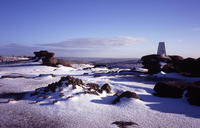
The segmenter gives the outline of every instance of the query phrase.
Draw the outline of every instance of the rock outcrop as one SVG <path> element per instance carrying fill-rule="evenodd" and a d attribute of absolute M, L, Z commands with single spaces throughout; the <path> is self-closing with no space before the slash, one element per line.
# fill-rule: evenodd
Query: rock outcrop
<path fill-rule="evenodd" d="M 69 67 L 71 66 L 69 62 L 64 60 L 58 59 L 57 59 L 54 57 L 55 53 L 46 51 L 47 50 L 41 50 L 43 51 L 35 52 L 34 51 L 35 57 L 33 58 L 35 61 L 35 62 L 40 60 L 40 59 L 42 60 L 42 64 L 45 65 L 50 66 L 54 66 L 54 67 L 60 64 L 61 65 Z"/>
<path fill-rule="evenodd" d="M 107 84 L 104 84 L 101 88 L 101 92 L 106 91 L 107 93 L 111 93 L 111 89 L 110 85 L 106 83 Z"/>
<path fill-rule="evenodd" d="M 186 95 L 188 102 L 193 105 L 196 105 L 200 106 L 200 82 L 195 82 L 194 85 L 188 87 Z"/>
<path fill-rule="evenodd" d="M 35 58 L 34 56 L 35 61 L 40 61 L 38 60 L 42 59 L 42 64 L 44 65 L 51 66 L 55 66 L 59 63 L 56 62 L 58 62 L 56 58 L 54 58 L 55 53 L 46 51 L 47 50 L 41 50 L 43 51 L 35 52 L 34 51 L 35 56 Z"/>
<path fill-rule="evenodd" d="M 181 71 L 183 74 L 183 75 L 192 76 L 199 77 L 200 75 L 200 59 L 198 58 L 199 59 L 190 58 L 186 58 L 186 60 L 185 58 L 181 64 L 180 63 Z"/>
<path fill-rule="evenodd" d="M 131 98 L 140 99 L 140 97 L 134 92 L 128 91 L 126 91 L 124 92 L 115 99 L 112 103 L 113 104 L 115 104 L 119 102 L 121 98 L 126 97 L 127 98 Z"/>
<path fill-rule="evenodd" d="M 168 82 L 160 82 L 156 83 L 155 88 L 154 86 L 155 96 L 164 97 L 181 98 L 182 98 L 182 97 L 184 93 L 184 91 L 188 92 L 184 95 L 187 97 L 187 101 L 191 104 L 193 105 L 197 105 L 200 106 L 200 82 L 189 83 L 181 82 L 170 81 Z"/>
<path fill-rule="evenodd" d="M 55 82 L 47 85 L 49 86 L 45 87 L 44 87 L 36 89 L 31 95 L 32 96 L 40 94 L 48 94 L 49 91 L 54 92 L 61 92 L 63 90 L 63 86 L 72 86 L 72 89 L 76 89 L 76 86 L 80 86 L 84 85 L 83 81 L 80 79 L 69 76 L 65 76 L 67 77 L 61 77 L 61 79 L 57 82 Z"/>
<path fill-rule="evenodd" d="M 160 82 L 156 83 L 156 85 L 154 87 L 154 91 L 156 92 L 155 95 L 161 97 L 166 97 L 181 98 L 182 96 L 185 89 L 186 91 L 186 87 L 185 83 L 181 82 L 177 82 L 171 81 L 173 82 Z"/>
<path fill-rule="evenodd" d="M 148 69 L 148 73 L 151 74 L 155 74 L 161 72 L 159 71 L 163 71 L 167 73 L 174 72 L 181 73 L 182 75 L 195 77 L 199 77 L 200 75 L 200 58 L 196 59 L 192 58 L 188 58 L 184 59 L 183 57 L 175 55 L 173 56 L 163 56 L 152 54 L 154 55 L 151 55 L 143 56 L 141 59 L 144 66 L 144 68 Z M 162 65 L 163 64 L 165 65 Z"/>
<path fill-rule="evenodd" d="M 99 91 L 99 85 L 94 83 L 88 83 L 87 85 L 89 88 L 89 90 L 92 90 Z"/>
<path fill-rule="evenodd" d="M 143 66 L 144 64 L 144 68 L 148 69 L 148 73 L 150 74 L 154 74 L 160 72 L 162 67 L 161 66 L 161 62 L 167 63 L 171 61 L 171 58 L 167 56 L 166 57 L 159 55 L 152 54 L 152 55 L 143 56 L 141 59 L 142 61 Z"/>

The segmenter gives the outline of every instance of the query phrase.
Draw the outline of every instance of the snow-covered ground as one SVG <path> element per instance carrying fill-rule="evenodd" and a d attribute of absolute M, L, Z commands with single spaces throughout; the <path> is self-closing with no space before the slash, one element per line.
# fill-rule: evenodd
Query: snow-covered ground
<path fill-rule="evenodd" d="M 155 82 L 153 81 L 149 81 L 141 76 L 137 78 L 137 75 L 118 74 L 119 69 L 95 68 L 90 68 L 83 70 L 83 68 L 92 66 L 86 65 L 70 67 L 62 67 L 64 66 L 54 67 L 43 66 L 38 62 L 22 62 L 24 63 L 0 65 L 0 90 L 0 128 L 12 128 L 16 127 L 27 128 L 45 127 L 60 128 L 117 128 L 118 126 L 112 123 L 117 121 L 132 122 L 137 123 L 137 125 L 132 125 L 128 127 L 149 128 L 199 128 L 200 124 L 200 107 L 190 105 L 185 99 L 165 98 L 157 97 L 152 95 Z M 82 88 L 78 87 L 74 90 L 69 86 L 64 88 L 63 92 L 66 96 L 60 97 L 55 93 L 49 94 L 50 98 L 43 99 L 37 103 L 38 99 L 29 96 L 36 88 L 45 87 L 50 83 L 59 81 L 62 76 L 66 76 L 69 75 L 81 79 L 82 79 L 84 83 L 96 83 L 101 86 L 106 83 L 110 84 L 112 89 L 112 93 L 108 94 L 104 92 L 98 95 L 84 94 Z M 122 92 L 124 91 L 132 91 L 136 93 L 140 96 L 141 100 L 132 98 L 129 99 L 125 98 L 121 99 L 119 103 L 113 105 L 112 102 L 117 96 L 112 96 L 117 92 Z M 26 94 L 22 100 L 8 102 L 9 97 L 5 94 L 16 93 L 20 94 L 25 92 Z M 155 77 L 167 77 L 167 75 L 161 73 Z M 59 101 L 53 105 L 53 100 L 57 100 Z M 195 81 L 200 80 L 200 78 L 196 78 L 192 80 Z M 178 77 L 175 75 L 168 75 L 171 77 Z M 67 99 L 68 96 L 74 96 L 71 98 Z"/>
<path fill-rule="evenodd" d="M 12 56 L 14 57 L 10 56 L 0 56 L 0 63 L 6 63 L 20 61 L 29 60 L 29 58 L 27 57 L 21 57 L 23 56 L 19 57 Z"/>

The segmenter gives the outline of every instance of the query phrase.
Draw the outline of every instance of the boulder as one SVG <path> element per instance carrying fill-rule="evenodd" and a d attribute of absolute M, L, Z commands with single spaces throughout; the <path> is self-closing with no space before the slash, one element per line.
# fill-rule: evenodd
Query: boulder
<path fill-rule="evenodd" d="M 167 63 L 169 64 L 164 65 L 162 69 L 162 71 L 167 73 L 176 72 L 176 69 L 172 63 Z"/>
<path fill-rule="evenodd" d="M 151 61 L 154 62 L 163 62 L 167 63 L 171 61 L 171 58 L 168 56 L 164 56 L 153 54 L 149 55 L 147 55 L 142 57 L 141 60 L 145 62 Z"/>
<path fill-rule="evenodd" d="M 144 64 L 144 68 L 148 69 L 148 73 L 151 74 L 155 74 L 161 71 L 161 66 L 160 62 L 164 62 L 167 63 L 171 61 L 171 58 L 167 56 L 164 56 L 152 54 L 152 55 L 143 56 L 141 59 L 142 61 L 143 66 Z"/>
<path fill-rule="evenodd" d="M 184 58 L 180 56 L 176 55 L 172 55 L 174 56 L 169 56 L 171 59 L 172 60 L 168 62 L 162 69 L 162 71 L 167 72 L 165 73 L 174 72 L 181 72 L 181 66 L 183 62 Z"/>
<path fill-rule="evenodd" d="M 115 104 L 120 101 L 120 99 L 124 97 L 129 98 L 141 99 L 140 98 L 135 92 L 127 91 L 126 91 L 124 92 L 115 99 L 112 103 L 113 104 Z"/>
<path fill-rule="evenodd" d="M 38 60 L 34 60 L 37 61 L 41 59 L 42 59 L 43 64 L 42 62 L 43 65 L 52 66 L 56 66 L 57 64 L 57 59 L 54 58 L 55 53 L 46 51 L 47 50 L 42 50 L 38 52 L 34 52 L 35 56 L 34 59 L 38 58 L 36 59 Z"/>
<path fill-rule="evenodd" d="M 154 87 L 154 91 L 156 92 L 155 95 L 161 97 L 167 97 L 180 98 L 182 97 L 184 90 L 188 89 L 187 88 L 187 84 L 182 82 L 177 82 L 171 81 L 169 82 L 157 82 L 155 86 Z"/>
<path fill-rule="evenodd" d="M 42 62 L 43 65 L 52 66 L 56 66 L 57 64 L 57 59 L 53 58 L 55 57 L 47 58 L 49 57 L 44 57 L 43 59 L 42 57 L 43 64 Z"/>
<path fill-rule="evenodd" d="M 188 58 L 184 59 L 183 57 L 179 56 L 169 56 L 171 59 L 172 60 L 168 62 L 162 69 L 162 71 L 167 72 L 167 73 L 170 72 L 174 72 L 181 73 L 182 75 L 194 77 L 199 77 L 200 75 L 200 58 L 196 59 L 192 58 Z"/>
<path fill-rule="evenodd" d="M 44 57 L 48 57 L 49 58 L 54 56 L 55 54 L 53 52 L 49 52 L 45 50 L 42 50 L 38 52 L 34 52 L 35 56 L 34 58 L 36 58 L 40 59 Z"/>
<path fill-rule="evenodd" d="M 181 70 L 182 74 L 189 76 L 198 76 L 196 77 L 200 76 L 200 67 L 199 69 L 200 65 L 200 60 L 198 59 L 191 58 L 188 58 L 184 59 L 184 60 L 181 64 Z"/>
<path fill-rule="evenodd" d="M 196 62 L 197 61 L 193 58 L 187 58 L 183 60 L 182 67 L 183 72 L 191 72 L 192 71 L 194 67 L 192 66 L 195 66 Z"/>
<path fill-rule="evenodd" d="M 111 93 L 111 89 L 110 85 L 106 83 L 107 84 L 104 84 L 101 88 L 101 92 L 106 91 L 107 93 Z"/>
<path fill-rule="evenodd" d="M 191 86 L 188 87 L 186 95 L 187 99 L 188 102 L 193 105 L 197 105 L 200 106 L 200 85 L 198 81 L 197 83 L 195 83 Z"/>
<path fill-rule="evenodd" d="M 174 55 L 168 57 L 172 58 L 171 59 L 171 62 L 176 63 L 177 62 L 185 60 L 184 59 L 182 56 Z"/>

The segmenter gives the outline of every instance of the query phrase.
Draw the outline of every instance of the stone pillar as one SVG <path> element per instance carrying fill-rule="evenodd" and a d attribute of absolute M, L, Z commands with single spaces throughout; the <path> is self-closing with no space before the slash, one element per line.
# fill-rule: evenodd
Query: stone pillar
<path fill-rule="evenodd" d="M 166 56 L 165 42 L 159 42 L 157 53 L 157 55 Z"/>

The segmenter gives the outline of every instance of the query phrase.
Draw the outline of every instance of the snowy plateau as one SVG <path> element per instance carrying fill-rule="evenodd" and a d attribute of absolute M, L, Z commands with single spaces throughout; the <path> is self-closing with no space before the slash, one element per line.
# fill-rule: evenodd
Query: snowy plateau
<path fill-rule="evenodd" d="M 134 73 L 136 74 L 130 74 L 125 72 L 120 74 L 120 68 L 115 68 L 97 67 L 95 68 L 88 64 L 81 64 L 70 67 L 65 67 L 60 65 L 57 67 L 53 67 L 41 65 L 41 62 L 24 61 L 19 63 L 4 64 L 0 64 L 0 128 L 119 128 L 182 128 L 200 128 L 200 107 L 189 104 L 184 97 L 180 99 L 172 98 L 167 98 L 157 97 L 153 95 L 156 81 L 151 79 L 146 79 L 145 75 Z M 80 86 L 72 87 L 74 86 L 61 85 L 63 90 L 55 91 L 56 92 L 50 91 L 45 95 L 32 95 L 38 88 L 40 92 L 51 83 L 58 82 L 61 78 L 61 77 L 71 76 L 82 80 L 84 84 L 91 83 L 98 84 L 101 88 L 105 83 L 109 84 L 111 88 L 111 92 L 107 93 L 104 91 L 97 94 L 84 93 L 84 88 Z M 121 93 L 126 91 L 135 92 L 141 99 L 131 98 L 121 98 L 119 102 L 115 104 L 111 104 L 116 97 L 116 92 Z M 175 78 L 190 81 L 200 81 L 200 78 L 192 78 L 180 76 L 177 74 L 164 74 L 162 72 L 151 77 L 157 78 L 164 77 Z"/>

